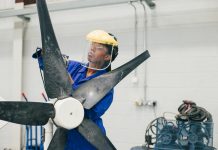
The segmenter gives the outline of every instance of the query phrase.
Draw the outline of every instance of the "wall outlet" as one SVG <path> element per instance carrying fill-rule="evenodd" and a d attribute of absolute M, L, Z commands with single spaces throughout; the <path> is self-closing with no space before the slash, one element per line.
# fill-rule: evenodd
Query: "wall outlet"
<path fill-rule="evenodd" d="M 157 101 L 155 100 L 149 100 L 145 101 L 142 99 L 138 99 L 134 101 L 136 106 L 143 106 L 156 107 L 157 103 Z"/>

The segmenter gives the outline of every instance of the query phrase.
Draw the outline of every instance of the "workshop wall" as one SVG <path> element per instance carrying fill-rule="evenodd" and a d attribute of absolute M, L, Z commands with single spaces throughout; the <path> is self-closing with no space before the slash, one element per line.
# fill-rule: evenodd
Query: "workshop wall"
<path fill-rule="evenodd" d="M 110 108 L 103 117 L 108 136 L 118 149 L 123 150 L 144 144 L 144 138 L 145 130 L 150 121 L 166 112 L 170 112 L 177 113 L 177 109 L 184 99 L 193 100 L 200 106 L 204 107 L 213 115 L 214 121 L 214 146 L 218 148 L 218 131 L 216 128 L 218 121 L 215 116 L 218 115 L 216 109 L 218 96 L 217 92 L 218 88 L 218 17 L 218 2 L 215 0 L 191 0 L 187 1 L 179 0 L 156 0 L 157 7 L 153 10 L 147 9 L 148 18 L 147 41 L 146 47 L 150 51 L 151 57 L 147 61 L 138 68 L 136 73 L 133 72 L 122 81 L 115 88 L 114 102 Z M 60 47 L 63 53 L 68 54 L 72 60 L 80 60 L 89 43 L 85 40 L 86 33 L 96 29 L 103 29 L 114 34 L 119 39 L 119 55 L 113 63 L 111 68 L 116 68 L 134 57 L 134 9 L 128 4 L 117 5 L 73 10 L 54 12 L 51 13 L 51 17 Z M 31 101 L 44 101 L 41 95 L 44 91 L 37 63 L 31 56 L 37 46 L 41 45 L 40 33 L 38 19 L 38 15 L 30 15 L 31 20 L 27 25 L 25 33 L 23 55 L 23 90 Z M 0 88 L 0 96 L 10 100 L 11 84 L 12 84 L 10 79 L 12 71 L 11 65 L 13 36 L 13 19 L 0 19 L 0 65 L 1 69 Z M 143 53 L 143 10 L 141 5 L 135 4 L 138 9 L 139 17 L 138 47 L 137 54 Z M 0 139 L 5 138 L 5 132 L 12 136 L 17 135 L 18 139 L 20 132 L 15 128 L 4 127 L 0 129 Z M 153 108 L 149 106 L 138 106 L 134 104 L 140 100 L 157 101 L 157 106 Z M 19 140 L 14 137 L 7 140 L 13 149 L 17 149 L 12 147 Z M 2 140 L 0 140 L 0 145 L 2 145 Z"/>

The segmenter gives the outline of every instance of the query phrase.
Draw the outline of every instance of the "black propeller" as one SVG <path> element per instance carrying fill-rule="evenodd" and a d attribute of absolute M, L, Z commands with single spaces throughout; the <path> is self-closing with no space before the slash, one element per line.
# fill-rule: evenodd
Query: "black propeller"
<path fill-rule="evenodd" d="M 49 98 L 54 98 L 61 99 L 66 98 L 71 96 L 79 100 L 84 99 L 86 100 L 83 104 L 84 108 L 90 109 L 98 102 L 115 86 L 127 75 L 134 69 L 148 58 L 150 57 L 148 50 L 144 52 L 140 55 L 129 62 L 118 68 L 106 74 L 102 75 L 87 82 L 80 86 L 76 91 L 72 92 L 72 89 L 69 77 L 67 72 L 65 66 L 54 32 L 50 18 L 45 0 L 37 0 L 37 5 L 40 24 L 41 31 L 42 45 L 43 51 L 42 55 L 44 64 L 44 69 L 45 89 L 47 94 Z M 16 123 L 27 125 L 42 125 L 46 124 L 49 118 L 55 118 L 55 109 L 53 104 L 46 103 L 28 102 L 6 102 L 0 102 L 0 119 Z M 82 122 L 76 129 L 95 147 L 100 150 L 106 150 L 104 149 L 112 150 L 116 149 L 110 141 L 101 131 L 95 123 L 88 119 L 84 118 Z M 64 149 L 66 143 L 67 135 L 67 130 L 62 128 L 58 128 L 55 133 L 53 138 L 49 146 L 48 150 L 60 150 Z"/>

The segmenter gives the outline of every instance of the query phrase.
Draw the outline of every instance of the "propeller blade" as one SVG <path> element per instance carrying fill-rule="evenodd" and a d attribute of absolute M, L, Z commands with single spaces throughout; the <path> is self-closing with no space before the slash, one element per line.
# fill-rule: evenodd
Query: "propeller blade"
<path fill-rule="evenodd" d="M 108 139 L 106 135 L 104 135 L 97 125 L 92 121 L 89 119 L 85 119 L 85 117 L 83 121 L 77 128 L 77 129 L 82 136 L 96 148 L 99 150 L 116 150 L 116 149 L 109 139 Z"/>
<path fill-rule="evenodd" d="M 44 71 L 43 69 L 44 74 L 45 84 L 45 89 L 47 94 L 49 98 L 62 98 L 67 97 L 72 94 L 72 89 L 70 79 L 66 69 L 66 66 L 62 57 L 61 51 L 60 51 L 58 43 L 56 39 L 52 24 L 50 19 L 49 14 L 45 0 L 37 0 L 37 6 L 40 25 L 41 30 L 42 46 L 42 54 L 44 66 Z"/>
<path fill-rule="evenodd" d="M 33 102 L 29 102 L 5 101 L 1 101 L 0 104 L 0 119 L 2 120 L 11 122 L 19 124 L 28 125 L 45 125 L 48 121 L 50 117 L 54 117 L 55 113 L 55 112 L 53 104 L 45 103 Z"/>
<path fill-rule="evenodd" d="M 63 128 L 57 128 L 57 130 L 56 130 L 54 135 L 49 145 L 48 150 L 64 150 L 66 144 L 67 138 L 67 132 L 69 131 Z"/>
<path fill-rule="evenodd" d="M 139 65 L 143 62 L 148 58 L 151 56 L 147 50 L 141 54 L 133 59 L 127 63 L 112 71 L 92 79 L 81 85 L 78 89 L 73 92 L 72 96 L 77 99 L 82 101 L 83 100 L 85 99 L 85 102 L 83 104 L 84 108 L 89 109 L 91 108 L 103 98 L 111 89 L 115 86 L 127 75 Z"/>

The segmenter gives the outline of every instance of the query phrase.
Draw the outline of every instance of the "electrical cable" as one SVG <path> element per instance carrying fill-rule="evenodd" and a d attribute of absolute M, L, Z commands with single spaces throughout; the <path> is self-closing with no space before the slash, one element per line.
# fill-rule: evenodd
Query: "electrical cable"
<path fill-rule="evenodd" d="M 156 137 L 158 129 L 160 130 L 159 128 L 160 126 L 164 126 L 167 122 L 167 121 L 164 117 L 161 117 L 157 118 L 151 121 L 147 127 L 145 133 L 145 145 L 147 149 L 152 148 L 152 144 L 153 146 L 156 142 Z"/>
<path fill-rule="evenodd" d="M 179 106 L 178 110 L 180 114 L 179 113 L 176 117 L 177 120 L 186 121 L 190 121 L 188 120 L 193 121 L 202 122 L 206 120 L 208 121 L 212 121 L 212 117 L 211 117 L 210 113 L 203 108 L 198 106 L 193 102 L 192 101 L 188 101 L 184 100 L 183 102 L 184 103 Z"/>
<path fill-rule="evenodd" d="M 135 1 L 130 1 L 129 4 L 133 7 L 134 11 L 134 55 L 136 58 L 137 55 L 138 49 L 137 45 L 138 46 L 137 44 L 138 40 L 138 18 L 137 9 L 135 5 L 132 3 Z M 135 69 L 134 72 L 134 77 L 138 78 L 137 77 L 137 69 Z"/>
<path fill-rule="evenodd" d="M 39 66 L 39 70 L 41 78 L 43 83 L 43 84 L 45 90 L 45 83 L 42 71 L 41 67 L 40 69 L 40 64 Z M 37 60 L 39 57 L 43 57 L 39 55 L 42 55 L 38 53 L 38 49 L 42 49 L 37 47 L 36 50 L 36 54 L 35 52 Z M 49 102 L 49 97 L 48 100 Z"/>

